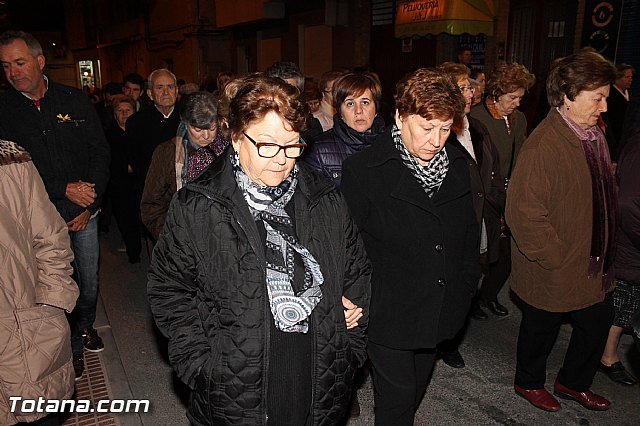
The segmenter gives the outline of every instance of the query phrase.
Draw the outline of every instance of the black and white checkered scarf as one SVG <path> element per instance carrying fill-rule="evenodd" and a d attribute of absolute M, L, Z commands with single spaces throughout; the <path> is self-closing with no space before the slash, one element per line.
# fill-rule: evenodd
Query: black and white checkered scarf
<path fill-rule="evenodd" d="M 438 191 L 449 169 L 449 161 L 445 148 L 441 149 L 429 162 L 427 166 L 422 166 L 407 149 L 401 139 L 400 130 L 394 125 L 392 131 L 392 136 L 395 146 L 399 151 L 404 165 L 408 168 L 430 198 Z"/>
<path fill-rule="evenodd" d="M 261 220 L 267 232 L 266 243 L 266 279 L 270 308 L 277 328 L 284 332 L 293 332 L 306 333 L 308 329 L 308 319 L 312 311 L 322 298 L 321 286 L 324 279 L 318 263 L 312 254 L 300 244 L 295 234 L 292 221 L 284 208 L 293 197 L 297 183 L 298 166 L 296 165 L 290 175 L 277 187 L 261 186 L 252 181 L 243 171 L 237 153 L 231 153 L 231 159 L 237 184 L 241 190 L 255 220 Z M 292 287 L 295 265 L 294 258 L 296 252 L 303 261 L 305 272 L 303 288 L 297 295 Z"/>

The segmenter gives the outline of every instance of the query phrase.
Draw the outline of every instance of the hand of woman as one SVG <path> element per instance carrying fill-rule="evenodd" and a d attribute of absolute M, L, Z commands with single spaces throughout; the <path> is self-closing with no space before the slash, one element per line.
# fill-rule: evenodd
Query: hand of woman
<path fill-rule="evenodd" d="M 363 309 L 352 303 L 350 300 L 343 296 L 342 299 L 343 306 L 345 309 L 345 317 L 347 329 L 351 329 L 359 325 L 357 321 L 363 316 Z"/>

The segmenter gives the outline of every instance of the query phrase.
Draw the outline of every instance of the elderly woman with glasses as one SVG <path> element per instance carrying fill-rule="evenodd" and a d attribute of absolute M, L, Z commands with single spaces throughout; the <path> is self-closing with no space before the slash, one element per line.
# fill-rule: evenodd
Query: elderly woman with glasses
<path fill-rule="evenodd" d="M 505 188 L 518 158 L 519 152 L 527 136 L 527 121 L 525 115 L 518 109 L 523 98 L 535 82 L 535 76 L 523 65 L 516 63 L 499 63 L 491 73 L 485 89 L 485 100 L 471 109 L 470 116 L 484 125 L 497 149 L 500 160 L 500 172 L 505 181 Z M 475 320 L 485 320 L 489 317 L 482 307 L 487 307 L 495 316 L 502 317 L 509 315 L 509 311 L 498 299 L 498 295 L 509 277 L 511 270 L 511 247 L 509 241 L 509 229 L 503 222 L 503 229 L 499 243 L 499 258 L 489 266 L 483 279 L 478 296 L 478 303 L 474 304 L 471 315 Z"/>
<path fill-rule="evenodd" d="M 148 289 L 150 305 L 159 329 L 169 338 L 169 359 L 179 377 L 193 389 L 187 414 L 192 424 L 312 425 L 340 423 L 347 411 L 354 371 L 364 363 L 370 272 L 364 246 L 341 195 L 329 180 L 296 163 L 306 146 L 299 134 L 305 130 L 308 109 L 298 90 L 277 78 L 255 76 L 246 79 L 230 102 L 226 123 L 233 145 L 198 178 L 185 186 L 174 198 L 150 266 Z M 348 328 L 341 299 L 345 296 L 365 310 L 356 327 Z"/>
<path fill-rule="evenodd" d="M 469 77 L 469 69 L 463 64 L 447 62 L 441 65 L 439 69 L 450 76 L 457 84 L 465 100 L 465 116 L 461 126 L 455 126 L 447 142 L 450 146 L 454 146 L 460 150 L 465 158 L 469 169 L 471 191 L 476 218 L 480 226 L 480 250 L 478 254 L 479 263 L 485 269 L 492 263 L 498 261 L 501 226 L 500 219 L 504 212 L 505 196 L 504 182 L 501 177 L 500 168 L 500 161 L 497 150 L 486 127 L 479 121 L 468 116 L 472 103 L 475 89 L 471 85 Z M 458 345 L 463 337 L 461 332 L 456 338 L 441 345 L 440 350 L 443 360 L 446 364 L 455 368 L 463 368 L 465 364 L 464 360 L 458 349 Z"/>

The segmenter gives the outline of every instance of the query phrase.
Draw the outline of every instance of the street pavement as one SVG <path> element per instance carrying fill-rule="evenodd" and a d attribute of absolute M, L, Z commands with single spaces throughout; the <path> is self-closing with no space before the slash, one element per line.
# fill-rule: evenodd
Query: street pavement
<path fill-rule="evenodd" d="M 627 387 L 613 383 L 602 372 L 596 375 L 592 390 L 612 400 L 612 408 L 605 412 L 591 412 L 575 402 L 560 400 L 563 409 L 555 413 L 549 413 L 536 409 L 513 392 L 515 353 L 520 314 L 505 286 L 499 298 L 510 311 L 510 315 L 501 319 L 493 316 L 487 321 L 471 321 L 460 349 L 466 361 L 466 368 L 454 369 L 438 361 L 426 394 L 416 415 L 415 425 L 640 425 L 640 386 Z M 168 364 L 166 341 L 155 328 L 146 297 L 146 272 L 149 261 L 144 253 L 142 263 L 132 265 L 128 263 L 126 254 L 117 250 L 122 244 L 116 227 L 112 226 L 111 232 L 101 235 L 100 298 L 96 327 L 105 341 L 105 351 L 99 354 L 106 370 L 112 399 L 149 399 L 151 408 L 148 413 L 118 415 L 118 420 L 122 426 L 137 425 L 188 425 L 184 410 L 188 399 L 188 389 L 176 378 Z M 370 376 L 358 391 L 362 415 L 347 422 L 347 426 L 374 425 L 373 389 Z M 548 363 L 547 389 L 551 390 L 570 337 L 570 325 L 566 324 L 562 329 Z M 640 357 L 629 335 L 624 335 L 619 350 L 623 361 L 636 375 L 640 376 Z"/>

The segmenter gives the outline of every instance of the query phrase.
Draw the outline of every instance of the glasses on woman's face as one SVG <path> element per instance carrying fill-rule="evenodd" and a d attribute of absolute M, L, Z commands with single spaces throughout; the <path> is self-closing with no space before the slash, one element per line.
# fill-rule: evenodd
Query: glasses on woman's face
<path fill-rule="evenodd" d="M 471 93 L 472 94 L 474 94 L 476 89 L 474 87 L 465 85 L 461 85 L 463 86 L 459 86 L 460 90 L 464 95 L 467 91 Z"/>
<path fill-rule="evenodd" d="M 307 143 L 301 138 L 299 139 L 300 143 L 285 145 L 280 145 L 275 143 L 263 142 L 258 142 L 256 141 L 244 132 L 242 132 L 245 137 L 256 146 L 259 156 L 265 158 L 274 158 L 282 149 L 284 152 L 286 157 L 293 159 L 301 156 Z"/>

